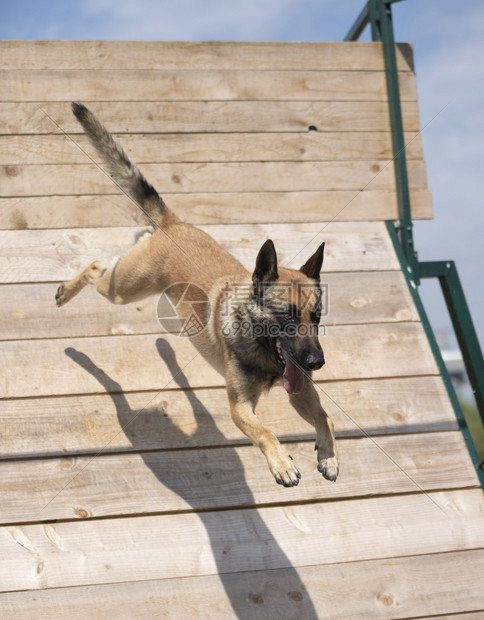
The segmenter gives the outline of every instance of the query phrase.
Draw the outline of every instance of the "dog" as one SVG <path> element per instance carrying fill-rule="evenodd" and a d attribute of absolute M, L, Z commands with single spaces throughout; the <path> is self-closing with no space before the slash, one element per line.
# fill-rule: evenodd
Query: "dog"
<path fill-rule="evenodd" d="M 339 472 L 333 425 L 321 404 L 318 392 L 311 379 L 312 372 L 321 368 L 325 362 L 318 336 L 321 308 L 320 272 L 323 264 L 324 242 L 299 270 L 279 267 L 274 243 L 269 238 L 260 248 L 252 274 L 205 232 L 179 219 L 167 206 L 156 190 L 145 178 L 95 115 L 82 104 L 73 102 L 72 111 L 103 161 L 114 183 L 135 202 L 155 226 L 153 233 L 144 236 L 110 268 L 96 261 L 71 280 L 60 285 L 55 298 L 58 308 L 68 302 L 88 284 L 94 285 L 99 293 L 115 304 L 127 304 L 165 291 L 182 320 L 190 320 L 190 307 L 196 304 L 204 327 L 190 338 L 204 358 L 225 378 L 231 417 L 236 425 L 262 452 L 277 483 L 287 487 L 297 486 L 301 476 L 291 456 L 284 450 L 276 436 L 260 422 L 255 413 L 255 408 L 261 394 L 277 382 L 282 382 L 295 411 L 316 428 L 317 468 L 328 481 L 335 481 Z M 187 288 L 178 283 L 192 283 L 192 304 L 179 303 Z"/>

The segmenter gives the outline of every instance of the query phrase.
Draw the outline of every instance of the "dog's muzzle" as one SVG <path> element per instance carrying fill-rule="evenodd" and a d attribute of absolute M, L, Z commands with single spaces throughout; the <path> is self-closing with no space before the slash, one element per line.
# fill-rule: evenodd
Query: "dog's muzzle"
<path fill-rule="evenodd" d="M 303 367 L 308 370 L 313 371 L 319 370 L 325 363 L 324 355 L 322 351 L 317 351 L 315 352 L 310 352 L 305 354 L 301 360 Z"/>

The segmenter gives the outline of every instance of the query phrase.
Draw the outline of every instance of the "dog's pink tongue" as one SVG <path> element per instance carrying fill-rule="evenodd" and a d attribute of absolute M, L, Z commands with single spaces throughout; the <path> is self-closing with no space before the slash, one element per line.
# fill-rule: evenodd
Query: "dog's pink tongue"
<path fill-rule="evenodd" d="M 286 351 L 281 346 L 281 350 L 285 361 L 285 367 L 283 377 L 283 381 L 284 387 L 289 394 L 296 394 L 302 391 L 304 387 L 304 373 L 293 361 Z"/>

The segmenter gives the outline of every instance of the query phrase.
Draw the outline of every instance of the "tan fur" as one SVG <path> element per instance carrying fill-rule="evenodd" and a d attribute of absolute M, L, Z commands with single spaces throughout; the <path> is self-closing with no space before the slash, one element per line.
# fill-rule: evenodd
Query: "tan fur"
<path fill-rule="evenodd" d="M 152 235 L 145 236 L 117 261 L 113 268 L 107 268 L 96 260 L 80 274 L 59 287 L 56 297 L 58 307 L 65 304 L 89 284 L 94 285 L 99 293 L 115 304 L 131 303 L 153 294 L 160 294 L 170 285 L 180 282 L 191 282 L 207 293 L 211 306 L 210 318 L 205 329 L 191 340 L 210 364 L 225 376 L 231 416 L 234 422 L 265 455 L 271 472 L 278 483 L 288 486 L 298 485 L 300 475 L 292 459 L 282 447 L 275 435 L 261 424 L 255 413 L 255 408 L 262 391 L 269 388 L 273 381 L 262 378 L 256 381 L 250 372 L 244 372 L 244 362 L 239 356 L 240 334 L 223 335 L 224 329 L 246 305 L 250 305 L 252 292 L 245 300 L 229 301 L 230 313 L 223 317 L 221 310 L 227 285 L 245 283 L 248 291 L 252 291 L 254 276 L 207 234 L 191 225 L 183 222 L 166 207 L 149 185 L 151 208 L 157 203 L 160 213 L 158 220 L 163 226 L 155 229 Z M 335 480 L 338 472 L 333 426 L 321 405 L 318 393 L 307 370 L 304 388 L 299 394 L 290 394 L 290 402 L 298 413 L 316 428 L 318 454 L 318 469 L 327 479 Z M 309 336 L 294 339 L 295 352 L 313 346 L 317 336 L 309 315 L 317 307 L 318 295 L 316 284 L 303 305 L 297 282 L 312 285 L 313 280 L 300 271 L 278 268 L 278 283 L 287 283 L 282 294 L 283 302 L 301 307 L 301 322 L 308 325 Z M 84 107 L 77 104 L 77 115 L 84 114 L 83 125 L 91 140 L 102 156 L 107 157 L 112 150 L 129 169 L 133 179 L 132 195 L 143 196 L 144 187 L 140 189 L 134 186 L 143 177 L 97 119 Z M 253 306 L 251 311 L 270 320 L 274 319 L 266 308 Z M 117 167 L 110 161 L 111 170 Z M 140 205 L 146 204 L 140 199 Z"/>

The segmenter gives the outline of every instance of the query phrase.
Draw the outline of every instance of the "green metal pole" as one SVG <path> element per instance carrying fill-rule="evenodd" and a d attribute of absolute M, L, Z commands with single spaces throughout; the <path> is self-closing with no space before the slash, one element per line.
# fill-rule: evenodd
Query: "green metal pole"
<path fill-rule="evenodd" d="M 356 41 L 368 23 L 370 23 L 373 41 L 382 42 L 384 55 L 392 137 L 399 221 L 386 223 L 402 268 L 428 338 L 446 388 L 481 483 L 484 489 L 484 463 L 481 463 L 434 335 L 417 290 L 421 278 L 438 277 L 475 396 L 478 409 L 484 426 L 484 363 L 482 354 L 454 261 L 436 262 L 419 262 L 414 246 L 411 211 L 402 114 L 398 78 L 398 71 L 392 17 L 391 4 L 401 0 L 368 0 L 346 37 L 346 41 Z"/>
<path fill-rule="evenodd" d="M 344 39 L 344 41 L 356 41 L 359 37 L 365 28 L 369 21 L 368 7 L 366 3 L 365 5 L 351 28 Z"/>
<path fill-rule="evenodd" d="M 410 270 L 415 281 L 419 283 L 417 255 L 415 251 L 413 237 L 413 226 L 411 212 L 403 123 L 398 76 L 398 71 L 391 5 L 383 0 L 369 0 L 368 6 L 373 41 L 382 41 L 385 65 L 387 90 L 389 105 L 392 139 L 399 219 L 399 238 Z"/>

